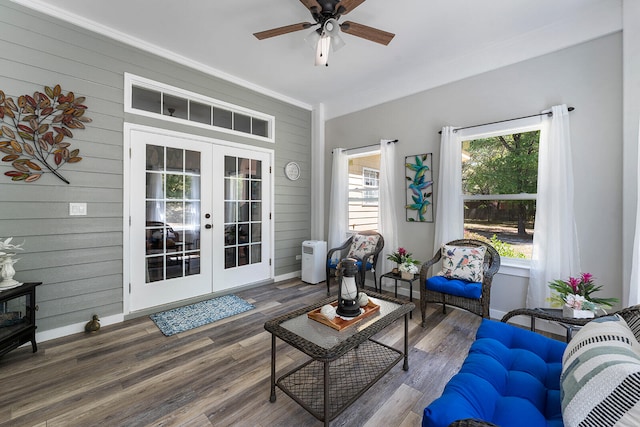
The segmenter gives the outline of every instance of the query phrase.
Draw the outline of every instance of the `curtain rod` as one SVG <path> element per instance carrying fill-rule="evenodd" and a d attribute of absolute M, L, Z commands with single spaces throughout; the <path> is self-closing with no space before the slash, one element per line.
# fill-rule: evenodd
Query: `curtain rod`
<path fill-rule="evenodd" d="M 346 152 L 360 149 L 365 148 L 370 148 L 368 147 L 374 148 L 378 146 L 374 144 L 372 145 L 368 145 L 356 147 L 345 149 Z M 393 139 L 395 140 L 391 140 L 387 141 L 387 144 L 400 142 L 399 141 L 398 139 Z M 331 152 L 333 155 L 333 150 Z"/>
<path fill-rule="evenodd" d="M 465 129 L 489 125 L 512 121 L 528 118 L 545 115 L 549 116 L 553 116 L 552 110 L 548 112 L 545 112 L 526 116 L 509 119 L 492 122 L 487 123 L 468 126 L 454 129 L 454 132 Z M 573 111 L 576 109 L 573 107 L 568 107 L 569 112 Z M 441 134 L 442 132 L 441 130 L 437 133 Z"/>

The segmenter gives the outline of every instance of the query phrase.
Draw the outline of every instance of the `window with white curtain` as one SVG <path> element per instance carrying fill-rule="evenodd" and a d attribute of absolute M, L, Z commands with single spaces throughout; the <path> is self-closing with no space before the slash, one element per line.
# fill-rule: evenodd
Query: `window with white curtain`
<path fill-rule="evenodd" d="M 503 123 L 504 129 L 494 129 L 486 134 L 484 127 L 469 129 L 462 139 L 462 199 L 464 214 L 464 228 L 465 238 L 488 239 L 504 258 L 531 259 L 536 207 L 540 128 L 515 129 L 508 123 Z"/>
<path fill-rule="evenodd" d="M 379 212 L 379 208 L 380 152 L 379 150 L 369 151 L 362 153 L 357 151 L 348 155 L 349 161 L 349 225 L 348 230 L 352 231 L 377 230 Z"/>

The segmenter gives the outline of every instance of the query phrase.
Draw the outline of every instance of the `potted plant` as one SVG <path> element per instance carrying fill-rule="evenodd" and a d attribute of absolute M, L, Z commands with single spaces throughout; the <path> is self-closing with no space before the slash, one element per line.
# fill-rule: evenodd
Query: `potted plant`
<path fill-rule="evenodd" d="M 392 272 L 396 274 L 400 273 L 403 278 L 407 279 L 412 278 L 414 274 L 418 273 L 418 267 L 421 263 L 420 261 L 413 258 L 411 253 L 407 252 L 408 251 L 400 246 L 397 251 L 393 252 L 387 256 L 387 259 L 392 261 L 397 264 L 397 268 Z"/>
<path fill-rule="evenodd" d="M 580 278 L 570 277 L 565 281 L 559 279 L 549 283 L 549 286 L 553 292 L 549 300 L 553 306 L 561 306 L 563 309 L 563 315 L 567 317 L 582 318 L 590 318 L 595 316 L 595 312 L 600 308 L 609 308 L 619 300 L 616 298 L 598 298 L 591 295 L 599 290 L 603 287 L 600 285 L 595 285 L 592 274 L 588 273 L 581 273 Z"/>

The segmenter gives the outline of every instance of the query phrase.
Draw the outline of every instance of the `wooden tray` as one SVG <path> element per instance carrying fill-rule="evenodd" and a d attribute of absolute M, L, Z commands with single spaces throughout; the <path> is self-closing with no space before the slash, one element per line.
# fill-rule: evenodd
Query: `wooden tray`
<path fill-rule="evenodd" d="M 362 308 L 364 309 L 364 313 L 348 320 L 345 320 L 339 316 L 337 316 L 332 320 L 330 320 L 321 313 L 321 307 L 314 310 L 308 313 L 308 317 L 339 331 L 379 311 L 380 306 L 369 300 L 368 304 Z M 337 306 L 337 301 L 330 304 L 335 308 Z"/>

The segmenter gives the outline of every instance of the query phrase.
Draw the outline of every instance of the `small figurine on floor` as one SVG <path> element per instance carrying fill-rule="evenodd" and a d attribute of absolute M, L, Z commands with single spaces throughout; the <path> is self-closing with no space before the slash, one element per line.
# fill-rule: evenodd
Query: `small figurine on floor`
<path fill-rule="evenodd" d="M 92 320 L 88 322 L 85 326 L 85 332 L 90 333 L 94 333 L 99 331 L 100 327 L 100 325 L 98 315 L 93 315 L 93 316 Z"/>

